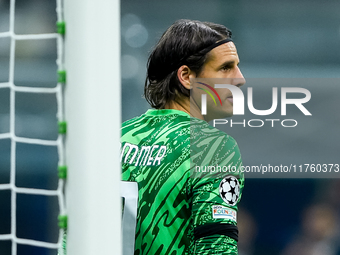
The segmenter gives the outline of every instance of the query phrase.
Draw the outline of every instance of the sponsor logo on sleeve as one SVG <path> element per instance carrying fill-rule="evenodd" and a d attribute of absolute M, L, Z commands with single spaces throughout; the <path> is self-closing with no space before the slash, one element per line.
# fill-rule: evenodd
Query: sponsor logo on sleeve
<path fill-rule="evenodd" d="M 237 212 L 234 210 L 230 208 L 218 205 L 214 205 L 212 208 L 212 212 L 214 220 L 215 219 L 228 219 L 237 222 Z"/>

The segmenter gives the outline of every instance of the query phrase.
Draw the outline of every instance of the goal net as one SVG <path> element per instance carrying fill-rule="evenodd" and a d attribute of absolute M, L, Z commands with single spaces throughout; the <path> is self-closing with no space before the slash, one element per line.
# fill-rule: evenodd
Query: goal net
<path fill-rule="evenodd" d="M 0 73 L 0 200 L 2 204 L 0 211 L 0 254 L 78 254 L 87 255 L 99 253 L 106 254 L 120 254 L 120 235 L 121 203 L 119 193 L 120 167 L 118 158 L 119 152 L 120 122 L 120 36 L 119 32 L 120 18 L 119 1 L 108 1 L 74 0 L 70 1 L 54 0 L 49 6 L 54 8 L 54 12 L 47 12 L 40 4 L 47 1 L 36 0 L 22 1 L 8 0 L 8 13 L 2 10 L 1 22 L 8 17 L 8 27 L 0 26 L 0 60 L 2 67 Z M 25 8 L 33 12 L 36 27 L 44 27 L 44 29 L 31 29 L 30 19 L 26 19 Z M 55 21 L 52 29 L 46 29 L 40 17 L 46 17 Z M 53 63 L 46 63 L 53 57 Z M 17 23 L 23 24 L 18 28 Z"/>
<path fill-rule="evenodd" d="M 7 254 L 8 250 L 14 255 L 32 252 L 48 254 L 56 254 L 61 245 L 66 224 L 66 214 L 63 191 L 66 172 L 64 148 L 65 121 L 63 108 L 64 62 L 63 55 L 64 49 L 62 4 L 61 0 L 56 1 L 56 7 L 55 18 L 59 27 L 58 32 L 54 28 L 51 32 L 43 33 L 28 33 L 24 29 L 16 27 L 18 5 L 15 0 L 10 0 L 8 6 L 8 31 L 0 31 L 0 38 L 4 43 L 8 42 L 8 63 L 1 57 L 2 66 L 8 66 L 8 72 L 7 79 L 2 77 L 0 85 L 0 95 L 2 103 L 2 110 L 6 112 L 1 115 L 0 144 L 3 153 L 0 162 L 0 171 L 1 177 L 0 188 L 3 211 L 10 211 L 10 220 L 8 221 L 4 215 L 1 220 L 2 226 L 8 225 L 8 229 L 2 228 L 0 233 L 1 253 Z M 56 56 L 54 68 L 55 76 L 59 73 L 58 80 L 50 80 L 45 83 L 36 74 L 43 72 L 36 69 L 36 56 L 41 57 L 42 55 L 37 48 L 42 46 L 42 52 L 46 51 L 46 47 Z M 59 124 L 59 132 L 46 133 L 44 123 L 54 123 L 57 128 Z M 38 156 L 50 158 L 53 162 L 42 167 L 37 167 Z M 25 53 L 27 48 L 31 47 L 32 51 L 27 54 L 33 54 L 23 61 L 22 57 Z M 41 116 L 48 116 L 51 120 L 45 121 Z M 40 108 L 44 108 L 49 114 L 43 114 Z M 39 106 L 37 102 L 50 101 Z M 59 231 L 57 225 L 57 215 L 59 215 Z M 29 71 L 35 72 L 33 79 Z M 9 203 L 5 203 L 7 194 Z M 40 174 L 47 177 L 41 179 Z M 41 174 L 41 170 L 46 172 Z M 39 183 L 42 179 L 44 183 Z"/>

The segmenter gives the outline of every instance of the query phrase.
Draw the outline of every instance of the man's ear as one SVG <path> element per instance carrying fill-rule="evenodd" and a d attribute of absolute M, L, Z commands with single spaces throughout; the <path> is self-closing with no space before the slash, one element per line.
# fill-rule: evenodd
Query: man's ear
<path fill-rule="evenodd" d="M 178 69 L 177 74 L 177 76 L 179 80 L 184 87 L 189 90 L 191 89 L 191 84 L 190 79 L 196 77 L 196 75 L 188 66 L 184 65 L 183 65 Z"/>

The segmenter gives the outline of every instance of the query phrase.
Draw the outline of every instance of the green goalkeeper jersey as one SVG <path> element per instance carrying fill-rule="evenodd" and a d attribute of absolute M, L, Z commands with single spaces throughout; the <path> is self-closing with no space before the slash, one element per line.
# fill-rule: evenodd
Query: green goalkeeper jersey
<path fill-rule="evenodd" d="M 138 203 L 136 215 L 134 254 L 138 255 L 213 254 L 237 254 L 237 205 L 240 199 L 244 183 L 243 174 L 241 170 L 242 163 L 240 153 L 236 142 L 232 137 L 212 127 L 205 121 L 190 117 L 187 113 L 177 110 L 168 109 L 164 110 L 149 110 L 143 115 L 124 122 L 122 126 L 121 147 L 122 181 L 136 182 L 138 186 Z"/>

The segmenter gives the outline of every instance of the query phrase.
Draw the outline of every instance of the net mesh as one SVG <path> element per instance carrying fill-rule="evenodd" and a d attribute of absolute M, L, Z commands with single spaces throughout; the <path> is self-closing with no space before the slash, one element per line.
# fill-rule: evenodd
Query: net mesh
<path fill-rule="evenodd" d="M 11 255 L 18 255 L 18 245 L 38 246 L 43 248 L 52 249 L 52 253 L 56 254 L 59 249 L 59 254 L 65 254 L 65 249 L 59 248 L 63 246 L 65 233 L 65 224 L 60 228 L 58 241 L 56 243 L 18 237 L 17 229 L 18 225 L 17 219 L 18 215 L 18 201 L 18 195 L 22 194 L 29 195 L 54 197 L 58 202 L 59 211 L 57 214 L 62 215 L 66 215 L 66 211 L 63 192 L 65 179 L 62 177 L 58 179 L 58 168 L 62 169 L 65 165 L 64 148 L 64 133 L 63 131 L 56 134 L 57 140 L 52 140 L 33 138 L 28 138 L 17 135 L 16 128 L 16 100 L 19 93 L 26 93 L 33 94 L 37 96 L 55 95 L 57 104 L 57 121 L 64 124 L 63 95 L 63 87 L 64 83 L 63 79 L 59 79 L 57 83 L 52 87 L 39 87 L 19 86 L 15 84 L 15 64 L 16 44 L 21 41 L 55 40 L 56 43 L 57 67 L 56 73 L 63 74 L 64 66 L 64 59 L 63 53 L 64 41 L 62 33 L 28 34 L 16 34 L 14 28 L 16 17 L 16 5 L 15 0 L 10 0 L 9 9 L 9 30 L 0 33 L 0 38 L 6 38 L 10 40 L 9 69 L 8 81 L 4 82 L 0 82 L 0 89 L 5 89 L 9 90 L 9 132 L 0 133 L 0 140 L 10 140 L 10 170 L 9 183 L 4 183 L 0 184 L 0 191 L 8 190 L 10 193 L 11 206 L 10 211 L 11 216 L 10 233 L 0 234 L 0 241 L 11 241 Z M 37 188 L 21 187 L 16 184 L 17 168 L 16 159 L 17 148 L 19 143 L 21 144 L 36 145 L 56 148 L 58 160 L 58 166 L 55 170 L 55 176 L 58 180 L 57 188 L 53 190 Z M 56 0 L 56 13 L 58 24 L 63 24 L 63 4 L 62 0 Z M 25 224 L 25 222 L 20 222 L 20 224 Z M 0 218 L 0 225 L 2 220 Z"/>

